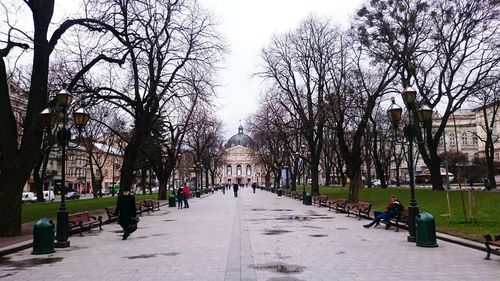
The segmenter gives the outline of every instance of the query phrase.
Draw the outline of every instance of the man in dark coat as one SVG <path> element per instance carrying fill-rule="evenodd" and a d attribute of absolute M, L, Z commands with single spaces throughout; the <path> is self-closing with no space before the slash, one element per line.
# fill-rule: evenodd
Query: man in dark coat
<path fill-rule="evenodd" d="M 131 225 L 133 222 L 133 218 L 135 219 L 137 212 L 135 202 L 135 197 L 131 194 L 129 189 L 123 189 L 122 194 L 118 196 L 116 210 L 115 212 L 118 216 L 118 224 L 122 227 L 124 231 L 123 235 L 122 240 L 126 240 L 127 238 L 135 229 L 131 229 Z"/>
<path fill-rule="evenodd" d="M 237 183 L 236 182 L 233 186 L 234 197 L 237 197 L 238 195 L 238 190 L 239 188 Z"/>

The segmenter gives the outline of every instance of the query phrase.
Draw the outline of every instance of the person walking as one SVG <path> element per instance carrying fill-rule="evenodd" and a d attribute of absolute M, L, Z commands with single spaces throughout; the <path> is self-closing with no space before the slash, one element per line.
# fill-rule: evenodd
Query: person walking
<path fill-rule="evenodd" d="M 237 183 L 236 182 L 233 186 L 234 197 L 237 197 L 238 195 L 238 190 L 239 188 Z"/>
<path fill-rule="evenodd" d="M 178 208 L 178 209 L 182 209 L 183 205 L 184 198 L 183 193 L 183 188 L 181 187 L 179 187 L 177 191 L 176 198 L 177 196 Z"/>
<path fill-rule="evenodd" d="M 256 192 L 257 184 L 254 182 L 252 185 L 253 193 L 255 193 Z"/>
<path fill-rule="evenodd" d="M 182 195 L 183 193 L 184 208 L 189 208 L 188 200 L 190 193 L 189 186 L 186 182 L 185 185 L 184 184 Z"/>
<path fill-rule="evenodd" d="M 115 213 L 118 217 L 118 222 L 124 231 L 122 238 L 122 240 L 126 240 L 131 233 L 137 229 L 137 225 L 135 220 L 137 215 L 137 212 L 135 202 L 135 197 L 130 193 L 130 189 L 124 188 L 121 193 L 118 197 L 117 202 Z"/>

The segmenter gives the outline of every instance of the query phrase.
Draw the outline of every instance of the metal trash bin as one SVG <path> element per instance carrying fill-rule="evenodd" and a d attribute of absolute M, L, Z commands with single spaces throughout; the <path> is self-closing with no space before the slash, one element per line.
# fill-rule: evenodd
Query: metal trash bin
<path fill-rule="evenodd" d="M 277 189 L 277 196 L 282 196 L 282 190 L 281 189 Z"/>
<path fill-rule="evenodd" d="M 34 226 L 33 235 L 33 247 L 32 254 L 36 255 L 43 254 L 47 254 L 55 252 L 54 247 L 55 224 L 51 219 L 45 218 L 41 218 L 43 219 L 38 220 Z"/>
<path fill-rule="evenodd" d="M 416 229 L 416 245 L 422 247 L 438 247 L 436 242 L 436 238 L 435 221 L 432 215 L 426 212 L 416 215 L 415 225 Z"/>
<path fill-rule="evenodd" d="M 176 199 L 174 195 L 169 195 L 168 200 L 168 206 L 171 207 L 176 207 Z"/>
<path fill-rule="evenodd" d="M 201 194 L 200 190 L 196 190 L 195 192 L 195 196 L 196 198 L 200 198 Z"/>
<path fill-rule="evenodd" d="M 306 193 L 305 199 L 304 202 L 305 205 L 312 205 L 312 197 L 310 193 Z"/>

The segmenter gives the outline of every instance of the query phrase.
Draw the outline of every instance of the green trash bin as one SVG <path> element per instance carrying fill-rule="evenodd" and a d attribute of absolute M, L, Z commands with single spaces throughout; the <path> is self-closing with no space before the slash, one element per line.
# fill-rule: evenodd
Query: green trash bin
<path fill-rule="evenodd" d="M 176 207 L 176 199 L 174 195 L 169 195 L 168 200 L 168 206 L 171 207 Z"/>
<path fill-rule="evenodd" d="M 305 199 L 304 202 L 305 205 L 312 205 L 312 197 L 310 193 L 306 193 Z"/>
<path fill-rule="evenodd" d="M 437 247 L 436 238 L 435 221 L 432 215 L 426 212 L 416 215 L 415 225 L 416 229 L 416 245 L 422 247 Z"/>
<path fill-rule="evenodd" d="M 200 190 L 196 190 L 195 194 L 196 198 L 200 198 L 201 194 Z"/>
<path fill-rule="evenodd" d="M 282 189 L 277 189 L 277 196 L 282 196 Z"/>
<path fill-rule="evenodd" d="M 32 254 L 36 255 L 41 254 L 47 254 L 55 252 L 54 247 L 54 240 L 55 226 L 54 222 L 50 219 L 46 218 L 41 218 L 43 219 L 38 220 L 34 226 L 33 237 L 33 249 Z"/>

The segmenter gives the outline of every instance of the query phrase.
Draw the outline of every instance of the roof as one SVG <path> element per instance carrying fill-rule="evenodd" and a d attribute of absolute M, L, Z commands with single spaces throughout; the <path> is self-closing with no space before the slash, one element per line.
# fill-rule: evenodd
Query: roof
<path fill-rule="evenodd" d="M 232 136 L 228 141 L 225 147 L 227 148 L 240 145 L 240 146 L 249 147 L 253 145 L 253 141 L 251 137 L 243 133 L 243 127 L 240 125 L 238 129 L 238 134 Z"/>

